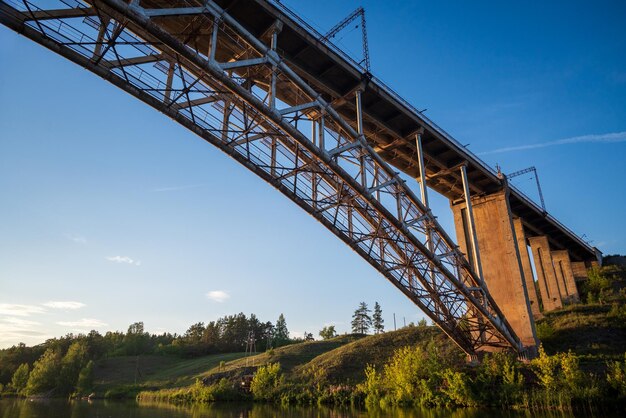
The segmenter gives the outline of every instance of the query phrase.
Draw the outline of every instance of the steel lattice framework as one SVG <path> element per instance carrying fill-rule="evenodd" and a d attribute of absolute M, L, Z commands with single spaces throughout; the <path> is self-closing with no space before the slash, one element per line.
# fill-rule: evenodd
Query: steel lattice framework
<path fill-rule="evenodd" d="M 523 350 L 522 346 L 481 280 L 430 211 L 368 144 L 362 133 L 362 120 L 346 121 L 309 85 L 298 76 L 280 56 L 276 38 L 283 25 L 279 21 L 259 40 L 214 2 L 173 1 L 169 2 L 104 0 L 22 1 L 0 1 L 0 22 L 103 78 L 165 114 L 226 153 L 280 191 L 330 230 L 373 266 L 407 296 L 469 355 L 488 348 Z M 356 91 L 355 100 L 360 107 L 360 93 Z"/>

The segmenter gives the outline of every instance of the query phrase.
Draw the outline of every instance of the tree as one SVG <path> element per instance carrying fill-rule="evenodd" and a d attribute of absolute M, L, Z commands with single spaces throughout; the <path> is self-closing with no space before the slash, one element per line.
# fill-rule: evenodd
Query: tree
<path fill-rule="evenodd" d="M 61 367 L 61 353 L 49 347 L 44 353 L 34 364 L 24 391 L 28 395 L 39 394 L 56 388 L 58 378 Z"/>
<path fill-rule="evenodd" d="M 319 331 L 320 338 L 321 337 L 325 340 L 333 338 L 337 336 L 336 330 L 334 325 L 330 325 L 322 328 L 323 329 Z"/>
<path fill-rule="evenodd" d="M 289 333 L 284 315 L 281 313 L 276 323 L 274 331 L 274 336 L 277 346 L 287 343 L 289 340 Z"/>
<path fill-rule="evenodd" d="M 28 363 L 22 363 L 17 369 L 13 375 L 11 382 L 11 386 L 15 389 L 16 393 L 20 393 L 26 386 L 28 381 L 30 369 Z"/>
<path fill-rule="evenodd" d="M 191 325 L 186 332 L 184 336 L 187 343 L 192 344 L 196 344 L 200 343 L 204 335 L 205 327 L 203 322 L 198 322 L 198 323 Z"/>
<path fill-rule="evenodd" d="M 309 333 L 305 331 L 304 334 L 304 341 L 314 341 L 314 338 L 312 333 Z"/>
<path fill-rule="evenodd" d="M 372 318 L 373 322 L 373 326 L 375 334 L 381 333 L 384 332 L 384 321 L 382 317 L 382 310 L 378 302 L 375 302 L 374 310 Z"/>
<path fill-rule="evenodd" d="M 145 354 L 149 351 L 150 339 L 150 335 L 144 331 L 144 322 L 137 322 L 130 325 L 126 335 L 124 338 L 124 343 L 127 355 L 134 355 Z"/>
<path fill-rule="evenodd" d="M 61 362 L 61 368 L 58 379 L 57 388 L 61 394 L 66 395 L 70 393 L 74 390 L 81 369 L 86 365 L 89 360 L 88 348 L 86 343 L 83 339 L 82 341 L 76 341 L 71 344 Z"/>
<path fill-rule="evenodd" d="M 80 395 L 84 395 L 92 392 L 93 388 L 93 371 L 94 363 L 90 360 L 84 368 L 82 368 L 79 374 L 76 386 L 76 393 Z"/>
<path fill-rule="evenodd" d="M 369 314 L 370 310 L 365 302 L 361 302 L 358 307 L 355 311 L 353 315 L 353 319 L 351 324 L 353 333 L 357 333 L 366 334 L 369 330 L 372 325 L 372 320 Z"/>

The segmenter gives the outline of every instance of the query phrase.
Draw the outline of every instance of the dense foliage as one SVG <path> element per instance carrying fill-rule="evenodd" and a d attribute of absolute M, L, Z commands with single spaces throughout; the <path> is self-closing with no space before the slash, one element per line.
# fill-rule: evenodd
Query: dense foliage
<path fill-rule="evenodd" d="M 93 388 L 94 361 L 107 357 L 152 354 L 158 354 L 191 357 L 220 353 L 243 352 L 250 332 L 254 334 L 257 351 L 264 351 L 268 348 L 292 343 L 300 340 L 291 340 L 284 316 L 280 315 L 276 329 L 271 322 L 261 322 L 253 313 L 248 317 L 242 313 L 230 315 L 205 324 L 201 322 L 191 325 L 183 335 L 165 333 L 160 335 L 150 334 L 145 331 L 143 322 L 137 322 L 130 325 L 126 333 L 118 332 L 108 332 L 103 336 L 95 330 L 86 335 L 81 334 L 77 335 L 69 334 L 60 338 L 51 339 L 38 346 L 30 347 L 20 344 L 0 351 L 0 391 L 6 394 L 64 396 L 70 395 L 87 396 Z"/>

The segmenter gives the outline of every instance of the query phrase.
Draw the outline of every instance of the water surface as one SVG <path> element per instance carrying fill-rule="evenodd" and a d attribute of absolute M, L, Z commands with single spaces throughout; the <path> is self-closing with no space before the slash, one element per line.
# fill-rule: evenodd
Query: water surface
<path fill-rule="evenodd" d="M 397 408 L 369 410 L 353 408 L 303 407 L 286 407 L 264 404 L 219 403 L 204 405 L 181 406 L 164 403 L 143 402 L 99 401 L 32 400 L 18 399 L 0 399 L 0 418 L 203 418 L 207 417 L 218 418 L 271 418 L 275 417 L 298 418 L 359 418 L 364 417 L 387 418 L 534 418 L 588 418 L 592 417 L 617 418 L 619 414 L 580 412 L 575 413 L 514 411 L 487 409 L 458 409 L 454 410 L 436 409 L 405 409 Z"/>

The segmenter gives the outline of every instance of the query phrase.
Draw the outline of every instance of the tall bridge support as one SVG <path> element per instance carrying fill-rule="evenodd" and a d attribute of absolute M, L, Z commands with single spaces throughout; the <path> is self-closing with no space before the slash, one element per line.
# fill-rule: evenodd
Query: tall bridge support
<path fill-rule="evenodd" d="M 535 319 L 541 318 L 541 313 L 539 299 L 531 265 L 531 261 L 528 253 L 527 244 L 527 240 L 521 218 L 514 218 L 513 222 L 522 269 L 525 280 L 528 296 L 532 314 Z"/>
<path fill-rule="evenodd" d="M 548 240 L 546 236 L 529 237 L 529 242 L 531 247 L 535 265 L 535 270 L 537 274 L 544 312 L 549 312 L 561 308 L 563 304 L 561 299 L 559 286 L 554 268 Z"/>
<path fill-rule="evenodd" d="M 587 270 L 587 269 L 584 262 L 570 262 L 573 273 L 575 281 L 582 281 L 588 279 Z"/>
<path fill-rule="evenodd" d="M 471 199 L 471 204 L 476 238 L 485 282 L 492 296 L 506 317 L 530 356 L 537 345 L 535 326 L 527 289 L 525 276 L 522 264 L 508 199 L 508 193 L 506 189 L 500 192 L 485 196 L 476 196 Z M 454 216 L 457 240 L 461 249 L 471 261 L 474 257 L 472 251 L 470 226 L 466 202 L 458 203 L 451 202 Z"/>
<path fill-rule="evenodd" d="M 570 259 L 568 252 L 564 249 L 559 251 L 552 251 L 551 255 L 553 260 L 555 270 L 564 283 L 564 287 L 565 301 L 569 303 L 574 303 L 579 302 L 579 295 L 575 281 Z"/>

